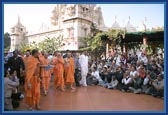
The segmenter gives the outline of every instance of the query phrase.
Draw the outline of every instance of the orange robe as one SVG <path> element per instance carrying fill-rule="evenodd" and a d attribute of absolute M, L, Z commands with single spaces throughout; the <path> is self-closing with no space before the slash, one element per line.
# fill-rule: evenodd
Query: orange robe
<path fill-rule="evenodd" d="M 45 70 L 45 67 L 41 67 L 41 71 L 42 83 L 44 90 L 48 90 L 50 82 L 50 78 L 51 72 L 50 70 Z M 42 65 L 46 65 L 46 67 L 49 63 L 49 61 L 47 59 L 43 58 L 40 60 Z"/>
<path fill-rule="evenodd" d="M 29 57 L 31 56 L 27 57 L 24 57 L 23 61 L 25 66 L 25 73 L 24 73 L 26 77 L 26 72 L 27 68 L 26 70 L 27 65 L 26 67 Z"/>
<path fill-rule="evenodd" d="M 74 77 L 75 68 L 74 67 L 74 59 L 72 58 L 66 58 L 65 61 L 66 62 L 65 65 L 65 80 L 66 84 L 73 84 L 75 82 Z"/>
<path fill-rule="evenodd" d="M 32 56 L 30 56 L 26 63 L 26 72 L 25 87 L 25 100 L 26 104 L 29 104 L 27 105 L 32 106 L 39 103 L 40 99 L 40 85 L 39 70 L 40 68 L 38 59 Z M 28 83 L 31 83 L 31 88 L 28 88 Z"/>
<path fill-rule="evenodd" d="M 62 90 L 64 87 L 64 79 L 63 75 L 64 71 L 64 60 L 61 56 L 61 58 L 56 57 L 53 59 L 53 63 L 55 66 L 53 70 L 54 76 L 54 86 L 55 88 L 60 87 L 61 87 Z"/>

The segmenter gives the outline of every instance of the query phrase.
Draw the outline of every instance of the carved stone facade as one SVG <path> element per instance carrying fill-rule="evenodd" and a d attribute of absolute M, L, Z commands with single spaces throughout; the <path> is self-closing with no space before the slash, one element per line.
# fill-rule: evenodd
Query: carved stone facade
<path fill-rule="evenodd" d="M 11 36 L 10 34 L 11 40 L 10 51 L 14 51 L 15 49 L 19 49 L 20 45 L 25 44 L 23 43 L 28 43 L 28 39 L 26 37 L 26 28 L 22 25 L 20 21 L 20 17 L 18 17 L 18 21 L 16 25 L 15 26 L 11 28 Z"/>
<path fill-rule="evenodd" d="M 21 42 L 24 39 L 28 41 L 24 43 L 30 43 L 34 42 L 38 43 L 42 41 L 48 37 L 52 37 L 63 36 L 64 40 L 63 43 L 64 41 L 65 46 L 61 47 L 60 50 L 68 50 L 66 49 L 73 50 L 78 50 L 79 48 L 84 46 L 83 42 L 83 38 L 87 36 L 90 32 L 90 27 L 91 23 L 95 23 L 97 27 L 101 30 L 106 31 L 107 29 L 104 24 L 104 20 L 102 14 L 101 8 L 96 6 L 96 4 L 57 4 L 54 8 L 52 12 L 51 23 L 53 26 L 53 27 L 45 31 L 27 34 L 25 33 L 23 37 L 22 35 L 22 39 Z M 17 33 L 13 34 L 15 37 L 15 39 L 18 39 L 18 42 L 16 43 L 20 43 L 19 40 L 19 37 L 17 37 L 19 34 L 21 37 L 21 33 L 19 33 L 16 35 L 15 34 Z M 11 46 L 11 50 L 18 48 L 15 43 L 14 47 Z M 20 22 L 21 21 L 17 22 L 20 23 Z"/>

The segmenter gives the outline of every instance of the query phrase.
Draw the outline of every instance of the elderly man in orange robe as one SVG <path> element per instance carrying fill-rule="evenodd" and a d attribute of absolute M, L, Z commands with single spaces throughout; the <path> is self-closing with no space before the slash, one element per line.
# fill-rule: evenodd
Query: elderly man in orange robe
<path fill-rule="evenodd" d="M 41 61 L 41 66 L 40 64 L 41 70 L 42 84 L 44 90 L 44 94 L 47 95 L 48 90 L 50 82 L 51 73 L 50 69 L 47 69 L 48 65 L 49 65 L 48 54 L 49 53 L 44 53 L 44 58 L 43 58 L 39 61 Z"/>
<path fill-rule="evenodd" d="M 55 65 L 53 72 L 54 74 L 54 87 L 57 88 L 59 87 L 62 91 L 65 91 L 64 86 L 64 76 L 63 78 L 64 70 L 64 60 L 59 52 L 57 55 L 58 56 L 54 58 L 53 61 L 53 65 Z"/>
<path fill-rule="evenodd" d="M 39 52 L 37 52 L 39 51 L 35 49 L 33 50 L 32 51 L 32 56 L 30 56 L 26 63 L 26 72 L 25 87 L 25 100 L 26 104 L 30 105 L 29 106 L 30 111 L 31 110 L 35 109 L 32 107 L 35 107 L 36 109 L 40 109 L 39 105 L 40 97 L 40 80 L 41 82 L 40 78 L 39 73 L 40 75 L 39 71 L 40 67 L 40 63 L 38 59 Z"/>
<path fill-rule="evenodd" d="M 73 86 L 75 81 L 74 78 L 74 74 L 75 70 L 74 65 L 75 67 L 74 63 L 74 59 L 71 57 L 71 53 L 68 53 L 67 56 L 67 58 L 65 58 L 65 66 L 64 64 L 65 72 L 65 81 L 66 85 L 70 85 L 70 88 L 74 90 L 75 88 Z"/>

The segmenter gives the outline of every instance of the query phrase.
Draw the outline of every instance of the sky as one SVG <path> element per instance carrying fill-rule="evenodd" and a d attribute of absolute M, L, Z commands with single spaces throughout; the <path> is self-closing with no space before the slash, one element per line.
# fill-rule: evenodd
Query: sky
<path fill-rule="evenodd" d="M 130 16 L 130 21 L 132 25 L 136 27 L 137 29 L 142 25 L 142 21 L 146 18 L 146 22 L 147 28 L 151 29 L 153 27 L 160 27 L 164 26 L 164 4 L 98 4 L 98 6 L 101 6 L 104 22 L 107 27 L 111 27 L 115 20 L 123 27 L 128 21 Z M 49 27 L 51 26 L 51 22 L 52 10 L 54 9 L 55 5 L 56 4 L 4 4 L 4 33 L 7 32 L 11 33 L 11 28 L 15 25 L 16 25 L 18 18 L 18 16 L 20 16 L 20 20 L 21 22 L 26 28 L 28 32 L 34 31 L 38 31 L 42 25 L 43 24 Z"/>

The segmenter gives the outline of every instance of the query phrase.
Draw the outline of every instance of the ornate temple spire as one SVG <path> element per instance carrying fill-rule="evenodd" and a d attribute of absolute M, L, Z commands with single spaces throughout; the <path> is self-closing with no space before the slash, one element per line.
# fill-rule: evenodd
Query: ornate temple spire
<path fill-rule="evenodd" d="M 20 23 L 20 16 L 18 14 L 18 23 Z"/>
<path fill-rule="evenodd" d="M 117 20 L 117 16 L 115 16 L 115 23 Z"/>
<path fill-rule="evenodd" d="M 128 23 L 130 23 L 130 15 L 128 18 Z"/>

